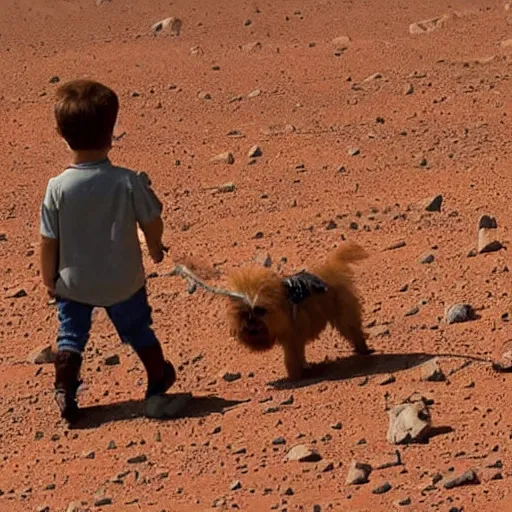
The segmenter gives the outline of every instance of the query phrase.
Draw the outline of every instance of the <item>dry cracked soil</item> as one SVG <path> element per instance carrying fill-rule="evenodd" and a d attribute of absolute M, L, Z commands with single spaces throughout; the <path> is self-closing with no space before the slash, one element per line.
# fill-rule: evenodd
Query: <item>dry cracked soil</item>
<path fill-rule="evenodd" d="M 0 372 L 0 511 L 109 511 L 179 512 L 215 510 L 270 511 L 508 511 L 511 490 L 512 375 L 495 371 L 491 364 L 509 338 L 512 279 L 508 264 L 511 222 L 511 146 L 512 9 L 500 0 L 409 1 L 347 0 L 203 0 L 2 0 L 0 7 L 1 115 L 0 270 L 2 274 Z M 347 342 L 328 330 L 308 348 L 308 360 L 325 365 L 320 378 L 288 385 L 280 351 L 252 355 L 229 337 L 222 299 L 200 291 L 190 296 L 183 280 L 160 277 L 148 281 L 156 331 L 180 375 L 173 392 L 192 392 L 193 399 L 178 419 L 152 420 L 142 416 L 145 372 L 133 353 L 119 342 L 105 314 L 98 309 L 85 357 L 80 404 L 87 415 L 73 430 L 61 422 L 52 399 L 53 366 L 28 361 L 32 351 L 55 343 L 56 317 L 45 296 L 38 272 L 39 206 L 48 179 L 64 169 L 70 156 L 55 132 L 51 107 L 57 85 L 79 76 L 104 81 L 119 93 L 121 108 L 112 161 L 148 173 L 164 204 L 165 238 L 171 252 L 158 267 L 145 258 L 147 274 L 169 270 L 174 262 L 189 257 L 217 270 L 212 282 L 220 285 L 239 265 L 270 263 L 284 275 L 319 261 L 343 239 L 361 244 L 371 255 L 356 270 L 357 285 L 364 303 L 364 320 L 375 355 L 362 359 L 352 357 Z M 390 408 L 422 396 L 431 413 L 432 435 L 420 443 L 392 445 L 387 438 Z M 498 242 L 490 252 L 478 252 L 478 226 L 482 215 L 494 216 L 498 226 L 486 234 Z M 470 304 L 476 313 L 470 321 L 448 323 L 444 311 L 454 304 Z M 291 449 L 317 454 L 299 462 L 286 457 Z M 170 16 L 182 21 L 153 32 L 153 25 Z M 361 483 L 347 484 L 348 472 L 358 469 Z"/>

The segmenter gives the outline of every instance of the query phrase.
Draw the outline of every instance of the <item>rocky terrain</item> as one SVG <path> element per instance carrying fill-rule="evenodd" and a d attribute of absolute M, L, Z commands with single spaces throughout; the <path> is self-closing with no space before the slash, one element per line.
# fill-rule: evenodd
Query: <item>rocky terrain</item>
<path fill-rule="evenodd" d="M 255 1 L 3 0 L 0 5 L 1 119 L 0 267 L 2 274 L 0 364 L 0 510 L 8 512 L 162 511 L 173 512 L 217 510 L 267 511 L 508 511 L 511 491 L 512 376 L 493 370 L 509 339 L 512 280 L 508 262 L 511 223 L 512 9 L 498 0 L 384 2 L 375 0 Z M 284 274 L 306 268 L 344 240 L 360 243 L 371 255 L 356 271 L 371 346 L 377 350 L 371 358 L 352 358 L 347 343 L 329 331 L 308 348 L 308 360 L 326 365 L 323 377 L 291 386 L 285 383 L 281 352 L 251 355 L 228 336 L 222 299 L 200 291 L 190 296 L 182 280 L 160 277 L 148 280 L 156 330 L 168 356 L 180 370 L 175 392 L 194 394 L 180 419 L 152 420 L 143 417 L 144 370 L 130 349 L 120 344 L 105 314 L 98 310 L 85 359 L 80 403 L 88 418 L 71 431 L 60 421 L 52 398 L 53 366 L 34 359 L 44 347 L 53 346 L 57 324 L 38 275 L 39 208 L 47 180 L 65 167 L 69 156 L 54 130 L 52 98 L 58 84 L 78 76 L 105 81 L 120 94 L 121 110 L 112 161 L 148 172 L 165 206 L 167 258 L 158 268 L 147 259 L 147 274 L 167 271 L 181 258 L 192 258 L 217 271 L 211 282 L 224 285 L 230 270 L 249 263 L 270 264 Z"/>

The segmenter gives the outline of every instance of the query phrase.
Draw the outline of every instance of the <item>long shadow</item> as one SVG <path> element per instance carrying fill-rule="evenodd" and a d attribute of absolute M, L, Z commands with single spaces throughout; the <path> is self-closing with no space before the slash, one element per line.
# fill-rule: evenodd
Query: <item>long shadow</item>
<path fill-rule="evenodd" d="M 292 382 L 286 379 L 280 379 L 276 381 L 269 382 L 269 385 L 277 389 L 295 389 L 309 386 L 326 381 L 337 381 L 381 374 L 396 373 L 400 371 L 404 371 L 422 364 L 440 355 L 417 353 L 410 353 L 408 354 L 374 354 L 367 356 L 359 356 L 355 355 L 334 360 L 311 364 L 306 373 L 305 377 L 298 381 Z M 460 357 L 455 354 L 450 357 Z M 442 354 L 446 357 L 448 354 Z"/>
<path fill-rule="evenodd" d="M 132 420 L 145 417 L 144 413 L 145 405 L 143 400 L 127 400 L 127 401 L 95 406 L 83 407 L 80 409 L 82 414 L 79 421 L 73 425 L 73 430 L 80 430 L 93 429 L 107 423 L 122 421 Z M 198 397 L 192 397 L 190 401 L 179 415 L 173 418 L 162 418 L 157 421 L 172 421 L 173 419 L 203 417 L 213 414 L 222 414 L 228 410 L 242 404 L 246 403 L 251 400 L 229 400 L 213 395 Z"/>

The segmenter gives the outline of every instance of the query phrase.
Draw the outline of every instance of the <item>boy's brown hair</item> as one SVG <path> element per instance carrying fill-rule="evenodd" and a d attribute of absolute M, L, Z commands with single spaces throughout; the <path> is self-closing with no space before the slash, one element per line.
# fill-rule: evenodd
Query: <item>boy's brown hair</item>
<path fill-rule="evenodd" d="M 117 118 L 119 107 L 119 101 L 115 92 L 103 84 L 89 80 L 75 80 L 66 83 L 59 87 L 56 94 L 56 100 L 54 111 L 58 132 L 73 150 L 97 150 L 110 147 L 114 128 Z"/>

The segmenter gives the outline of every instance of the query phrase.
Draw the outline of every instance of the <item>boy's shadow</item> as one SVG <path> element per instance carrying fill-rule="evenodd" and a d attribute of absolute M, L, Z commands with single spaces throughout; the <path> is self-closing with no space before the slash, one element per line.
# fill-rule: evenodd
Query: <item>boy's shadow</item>
<path fill-rule="evenodd" d="M 425 363 L 440 355 L 421 353 L 409 353 L 407 354 L 373 354 L 366 356 L 353 355 L 348 357 L 311 364 L 303 378 L 298 381 L 292 382 L 285 378 L 269 382 L 270 386 L 276 389 L 291 389 L 302 388 L 326 381 L 337 381 L 383 374 L 389 374 L 407 370 Z M 444 354 L 442 356 L 461 357 L 455 354 Z"/>
<path fill-rule="evenodd" d="M 131 420 L 145 417 L 145 402 L 142 400 L 129 400 L 110 404 L 85 407 L 81 407 L 82 415 L 78 422 L 72 426 L 74 430 L 83 430 L 96 428 L 106 423 Z M 222 414 L 228 410 L 251 400 L 229 400 L 213 395 L 207 396 L 195 397 L 193 396 L 180 414 L 174 418 L 162 418 L 157 421 L 169 421 L 175 419 L 185 418 L 204 417 L 214 413 Z"/>

